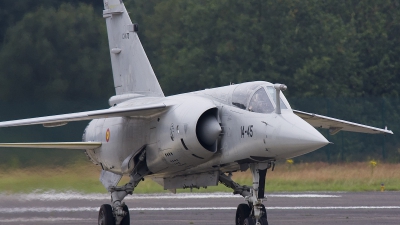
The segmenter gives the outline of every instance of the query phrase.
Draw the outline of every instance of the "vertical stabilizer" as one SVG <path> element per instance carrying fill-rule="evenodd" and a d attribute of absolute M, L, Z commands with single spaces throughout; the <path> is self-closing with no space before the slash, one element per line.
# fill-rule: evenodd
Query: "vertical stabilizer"
<path fill-rule="evenodd" d="M 133 25 L 122 0 L 104 0 L 104 7 L 103 16 L 106 20 L 111 59 L 114 81 L 115 90 L 117 95 L 128 94 L 136 94 L 146 96 L 164 96 L 164 95 L 145 52 L 137 34 L 138 28 L 134 23 Z"/>

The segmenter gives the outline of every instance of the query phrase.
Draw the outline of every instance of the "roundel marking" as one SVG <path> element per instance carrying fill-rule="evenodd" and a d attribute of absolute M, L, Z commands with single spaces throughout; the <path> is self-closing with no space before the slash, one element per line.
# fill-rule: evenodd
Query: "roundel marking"
<path fill-rule="evenodd" d="M 111 130 L 107 129 L 106 134 L 106 141 L 109 142 L 110 136 L 110 131 Z"/>

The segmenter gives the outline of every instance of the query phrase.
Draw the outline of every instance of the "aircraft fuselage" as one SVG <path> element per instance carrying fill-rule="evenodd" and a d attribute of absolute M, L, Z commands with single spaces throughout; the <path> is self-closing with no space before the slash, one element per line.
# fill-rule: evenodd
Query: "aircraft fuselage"
<path fill-rule="evenodd" d="M 269 113 L 257 113 L 231 105 L 233 92 L 238 85 L 232 85 L 223 87 L 167 97 L 158 97 L 131 99 L 113 107 L 124 107 L 140 105 L 144 102 L 157 103 L 161 102 L 171 106 L 167 111 L 151 117 L 124 117 L 97 119 L 90 122 L 85 132 L 83 141 L 102 142 L 102 146 L 94 150 L 87 150 L 88 155 L 94 163 L 101 165 L 103 169 L 122 174 L 132 172 L 121 167 L 124 161 L 132 158 L 128 168 L 132 169 L 134 165 L 134 157 L 145 145 L 146 151 L 146 162 L 149 169 L 153 174 L 168 174 L 191 170 L 198 171 L 207 171 L 214 170 L 231 171 L 238 170 L 241 164 L 274 160 L 293 157 L 304 154 L 317 149 L 328 143 L 324 137 L 310 125 L 293 113 L 286 99 L 282 99 L 288 107 L 278 114 L 274 111 Z M 265 82 L 253 82 L 262 86 L 273 84 Z M 212 126 L 220 126 L 220 130 L 213 131 Z M 208 123 L 205 128 L 199 128 L 202 123 Z M 199 133 L 207 133 L 207 137 L 201 137 Z M 207 129 L 203 132 L 199 132 L 198 129 Z M 211 121 L 207 121 L 209 116 Z"/>

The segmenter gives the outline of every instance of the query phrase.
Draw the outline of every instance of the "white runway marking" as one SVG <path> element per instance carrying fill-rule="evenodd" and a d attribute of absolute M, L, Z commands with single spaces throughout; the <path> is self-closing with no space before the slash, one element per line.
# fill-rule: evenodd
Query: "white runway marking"
<path fill-rule="evenodd" d="M 97 220 L 94 218 L 90 219 L 86 218 L 62 218 L 58 217 L 50 218 L 46 218 L 35 217 L 31 218 L 20 218 L 4 219 L 0 218 L 0 223 L 4 223 L 19 222 L 53 222 L 70 221 L 90 221 Z"/>
<path fill-rule="evenodd" d="M 274 197 L 291 198 L 332 198 L 343 197 L 339 195 L 317 194 L 270 194 L 272 195 L 267 195 L 267 197 Z"/>
<path fill-rule="evenodd" d="M 54 207 L 33 207 L 27 208 L 21 207 L 19 208 L 0 208 L 0 213 L 8 214 L 13 213 L 13 214 L 20 213 L 26 213 L 31 212 L 44 213 L 63 212 L 87 212 L 98 211 L 100 207 L 79 207 L 75 208 L 59 207 L 58 208 Z"/>
<path fill-rule="evenodd" d="M 37 207 L 33 208 L 0 208 L 0 214 L 10 214 L 34 212 L 35 213 L 43 213 L 66 212 L 97 212 L 99 209 L 99 207 L 82 207 L 72 208 L 62 207 L 58 208 L 42 207 Z M 400 206 L 347 206 L 309 207 L 305 207 L 300 206 L 296 207 L 266 207 L 267 210 L 340 210 L 363 209 L 400 209 Z M 191 211 L 214 210 L 236 210 L 236 207 L 160 207 L 154 208 L 150 207 L 146 208 L 141 208 L 130 208 L 130 211 Z"/>
<path fill-rule="evenodd" d="M 308 210 L 323 209 L 321 210 L 328 209 L 380 209 L 400 209 L 400 206 L 341 206 L 337 207 L 266 207 L 267 210 Z M 207 210 L 235 210 L 238 208 L 234 207 L 189 207 L 181 208 L 177 207 L 173 208 L 166 208 L 160 207 L 162 208 L 134 208 L 129 210 L 132 211 L 144 211 L 148 210 L 153 211 L 189 211 L 194 210 L 192 211 Z"/>
<path fill-rule="evenodd" d="M 0 194 L 0 199 L 16 198 L 20 201 L 56 201 L 79 200 L 87 200 L 91 201 L 100 200 L 110 200 L 110 194 L 85 194 L 74 192 L 57 193 L 57 192 L 50 191 L 50 192 L 41 193 L 19 194 L 10 195 L 4 194 Z M 184 193 L 174 194 L 167 193 L 163 194 L 134 194 L 126 199 L 198 199 L 221 198 L 243 198 L 239 195 L 234 195 L 231 193 Z M 341 197 L 340 195 L 326 194 L 271 194 L 266 196 L 269 198 L 332 198 Z"/>
<path fill-rule="evenodd" d="M 338 206 L 334 207 L 336 206 L 329 207 L 331 206 L 325 207 L 303 207 L 299 206 L 301 207 L 266 207 L 266 209 L 275 210 L 315 210 L 313 209 L 320 210 L 327 210 L 327 209 L 331 210 L 352 209 L 400 209 L 400 206 Z"/>

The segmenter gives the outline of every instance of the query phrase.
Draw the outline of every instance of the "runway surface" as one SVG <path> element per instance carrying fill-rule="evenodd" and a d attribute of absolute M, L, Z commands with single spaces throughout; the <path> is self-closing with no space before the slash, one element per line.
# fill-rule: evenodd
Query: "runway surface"
<path fill-rule="evenodd" d="M 400 192 L 381 192 L 343 193 L 336 192 L 328 193 L 316 192 L 318 193 L 276 193 L 267 195 L 268 199 L 265 203 L 267 209 L 269 225 L 314 224 L 334 225 L 341 224 L 357 225 L 374 224 L 400 224 Z M 233 224 L 237 205 L 244 202 L 242 196 L 235 196 L 229 193 L 213 193 L 211 194 L 169 194 L 137 195 L 129 196 L 124 200 L 130 209 L 131 224 L 149 225 L 158 224 L 172 225 L 181 224 Z M 12 195 L 0 194 L 0 224 L 42 224 L 74 224 L 78 225 L 87 224 L 96 224 L 99 205 L 110 202 L 110 196 L 106 194 L 91 194 L 85 195 L 77 193 L 57 193 L 50 192 L 42 194 L 26 194 Z"/>

